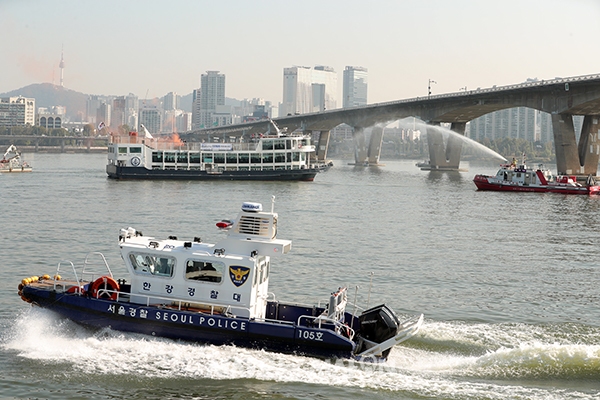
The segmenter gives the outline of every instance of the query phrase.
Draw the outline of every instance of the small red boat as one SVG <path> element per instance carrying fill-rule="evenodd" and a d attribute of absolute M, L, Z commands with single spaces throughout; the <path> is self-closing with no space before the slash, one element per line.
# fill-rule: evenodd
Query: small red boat
<path fill-rule="evenodd" d="M 542 192 L 591 195 L 600 194 L 600 185 L 597 185 L 592 176 L 588 176 L 587 180 L 584 184 L 577 182 L 576 176 L 564 175 L 553 176 L 552 173 L 541 165 L 536 169 L 530 168 L 523 164 L 519 165 L 513 164 L 501 164 L 500 168 L 495 176 L 479 174 L 475 176 L 473 181 L 479 190 L 505 191 L 526 192 Z"/>

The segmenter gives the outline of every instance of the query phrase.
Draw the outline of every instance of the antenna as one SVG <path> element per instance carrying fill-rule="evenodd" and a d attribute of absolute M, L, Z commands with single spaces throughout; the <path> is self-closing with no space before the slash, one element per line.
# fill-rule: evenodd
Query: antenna
<path fill-rule="evenodd" d="M 64 60 L 64 46 L 63 44 L 61 51 L 61 60 L 59 64 L 60 72 L 60 86 L 63 87 L 64 87 L 64 69 L 65 65 Z"/>

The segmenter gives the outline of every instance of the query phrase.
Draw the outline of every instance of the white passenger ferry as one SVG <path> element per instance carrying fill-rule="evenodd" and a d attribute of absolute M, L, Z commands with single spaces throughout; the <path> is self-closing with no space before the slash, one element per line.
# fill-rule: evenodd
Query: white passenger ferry
<path fill-rule="evenodd" d="M 173 179 L 196 180 L 281 180 L 312 181 L 318 172 L 329 168 L 330 164 L 318 163 L 311 158 L 315 156 L 315 147 L 311 142 L 310 136 L 305 134 L 284 134 L 272 123 L 276 133 L 269 133 L 252 138 L 246 142 L 224 143 L 186 143 L 179 141 L 156 139 L 146 131 L 143 137 L 132 131 L 128 136 L 112 136 L 108 149 L 108 162 L 106 170 L 109 177 L 119 179 Z"/>

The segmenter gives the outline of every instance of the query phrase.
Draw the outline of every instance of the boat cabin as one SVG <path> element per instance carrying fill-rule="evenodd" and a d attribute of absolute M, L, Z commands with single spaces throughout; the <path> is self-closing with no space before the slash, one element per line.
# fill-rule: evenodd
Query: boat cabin
<path fill-rule="evenodd" d="M 217 225 L 229 228 L 227 237 L 215 244 L 204 243 L 198 238 L 189 241 L 179 240 L 175 237 L 162 240 L 144 236 L 133 228 L 121 229 L 120 244 L 122 255 L 130 275 L 131 291 L 131 302 L 145 305 L 160 304 L 182 308 L 195 308 L 211 312 L 224 313 L 251 318 L 265 318 L 270 268 L 270 259 L 288 253 L 291 248 L 291 241 L 276 239 L 277 225 L 277 213 L 263 211 L 260 203 L 244 203 L 237 219 L 231 223 Z"/>
<path fill-rule="evenodd" d="M 222 173 L 228 171 L 246 171 L 295 170 L 310 168 L 311 162 L 311 157 L 315 152 L 315 147 L 312 143 L 309 135 L 260 135 L 243 142 L 184 143 L 145 137 L 138 137 L 136 132 L 131 132 L 129 137 L 125 136 L 113 136 L 108 146 L 108 164 L 120 167 L 141 167 L 151 170 L 172 170 L 205 171 L 212 173 Z"/>

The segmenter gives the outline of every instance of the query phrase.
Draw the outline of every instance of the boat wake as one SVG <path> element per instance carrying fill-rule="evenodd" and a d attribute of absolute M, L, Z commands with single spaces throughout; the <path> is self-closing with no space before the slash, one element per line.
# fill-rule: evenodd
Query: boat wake
<path fill-rule="evenodd" d="M 421 332 L 411 341 L 396 347 L 387 363 L 363 363 L 346 360 L 326 360 L 226 346 L 199 345 L 134 334 L 126 334 L 108 329 L 89 331 L 46 310 L 30 309 L 17 318 L 0 342 L 3 348 L 21 358 L 51 365 L 62 364 L 71 375 L 87 376 L 91 374 L 125 376 L 136 379 L 148 379 L 169 376 L 173 378 L 223 380 L 238 379 L 277 382 L 281 384 L 307 384 L 400 392 L 411 397 L 428 396 L 454 398 L 510 398 L 520 397 L 532 399 L 575 398 L 593 398 L 600 388 L 597 378 L 600 374 L 600 346 L 593 343 L 600 329 L 567 324 L 563 326 L 532 326 L 521 324 L 473 324 L 453 322 L 426 322 Z M 552 383 L 555 379 L 574 383 L 574 390 L 557 392 Z M 489 379 L 498 383 L 490 385 Z"/>

